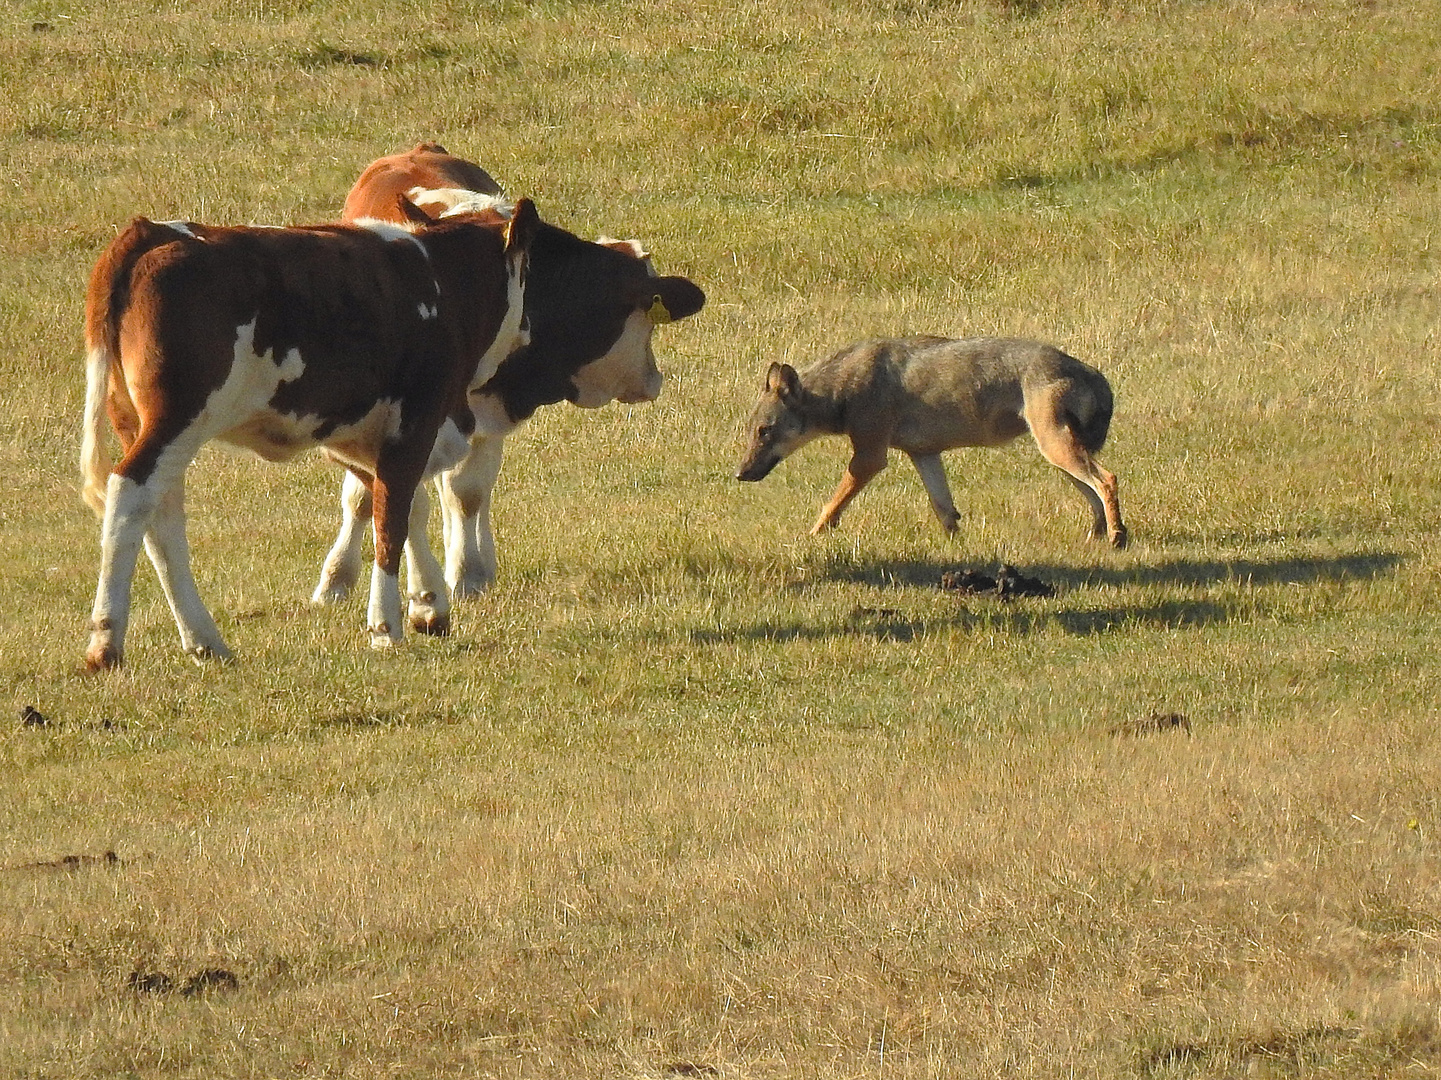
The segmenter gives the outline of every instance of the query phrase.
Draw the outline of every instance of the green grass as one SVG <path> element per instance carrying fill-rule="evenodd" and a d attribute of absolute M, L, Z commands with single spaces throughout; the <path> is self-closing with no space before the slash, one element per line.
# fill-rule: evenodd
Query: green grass
<path fill-rule="evenodd" d="M 809 5 L 637 3 L 120 3 L 13 4 L 0 18 L 0 461 L 15 480 L 0 491 L 0 681 L 12 718 L 0 733 L 0 1071 L 19 1077 L 1053 1077 L 1392 1076 L 1441 1072 L 1441 754 L 1435 417 L 1440 414 L 1441 11 L 1430 1 L 1269 3 L 858 0 Z M 440 139 L 577 233 L 641 237 L 663 272 L 686 273 L 708 290 L 707 308 L 656 337 L 667 389 L 653 406 L 546 410 L 511 441 L 496 505 L 501 581 L 458 613 L 452 637 L 369 651 L 361 597 L 329 610 L 305 602 L 336 523 L 337 474 L 314 458 L 284 469 L 207 449 L 189 472 L 194 571 L 238 662 L 200 669 L 179 655 L 174 626 L 148 566 L 140 569 L 125 671 L 80 675 L 99 529 L 78 498 L 81 290 L 93 258 L 130 216 L 272 223 L 328 220 L 366 162 L 422 139 Z M 832 536 L 804 535 L 846 459 L 841 444 L 815 443 L 756 486 L 732 480 L 743 420 L 770 359 L 803 363 L 856 337 L 907 332 L 1021 334 L 1053 341 L 1108 373 L 1118 402 L 1104 463 L 1118 474 L 1133 546 L 1120 554 L 1084 543 L 1081 501 L 1029 445 L 948 456 L 962 530 L 946 541 L 903 459 L 867 489 Z M 1004 561 L 1057 585 L 1055 597 L 1005 603 L 943 592 L 942 573 Z M 207 968 L 233 972 L 239 988 L 186 996 L 184 983 Z M 1126 734 L 1156 712 L 1185 714 L 1191 733 Z M 170 993 L 138 993 L 130 979 L 160 973 Z"/>

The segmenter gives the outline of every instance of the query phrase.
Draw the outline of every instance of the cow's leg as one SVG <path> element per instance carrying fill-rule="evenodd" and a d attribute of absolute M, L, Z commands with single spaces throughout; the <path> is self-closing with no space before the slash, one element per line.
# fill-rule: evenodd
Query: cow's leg
<path fill-rule="evenodd" d="M 446 578 L 456 599 L 478 595 L 496 581 L 497 559 L 490 519 L 492 493 L 502 464 L 504 436 L 493 435 L 473 441 L 470 453 L 456 468 L 440 475 L 441 503 L 446 526 Z"/>
<path fill-rule="evenodd" d="M 1041 453 L 1050 463 L 1063 470 L 1085 495 L 1094 515 L 1090 533 L 1092 539 L 1107 538 L 1115 548 L 1124 548 L 1128 542 L 1128 531 L 1121 519 L 1116 476 L 1099 465 L 1068 424 L 1060 403 L 1062 388 L 1058 385 L 1056 389 L 1026 401 L 1025 417 Z"/>
<path fill-rule="evenodd" d="M 439 636 L 447 635 L 450 630 L 450 602 L 445 580 L 441 567 L 428 546 L 427 529 L 430 505 L 424 483 L 416 486 L 412 499 L 405 549 L 409 606 L 409 620 L 412 628 L 418 632 Z"/>
<path fill-rule="evenodd" d="M 960 516 L 954 504 L 944 468 L 939 453 L 929 455 L 911 455 L 911 459 L 928 492 L 934 513 L 947 533 L 955 533 Z"/>
<path fill-rule="evenodd" d="M 123 662 L 123 648 L 129 613 L 134 572 L 140 549 L 157 500 L 151 490 L 118 473 L 112 473 L 107 484 L 102 530 L 99 580 L 91 617 L 91 635 L 85 656 L 86 666 L 93 671 L 118 667 Z"/>
<path fill-rule="evenodd" d="M 198 661 L 209 659 L 229 660 L 231 656 L 210 613 L 200 598 L 190 567 L 190 555 L 185 528 L 183 477 L 159 498 L 145 537 L 146 550 L 155 568 L 177 624 L 183 650 Z"/>
<path fill-rule="evenodd" d="M 177 433 L 172 429 L 158 432 L 143 425 L 107 481 L 99 580 L 91 620 L 91 637 L 84 659 L 89 670 L 113 669 L 122 663 L 133 581 L 139 551 L 159 513 L 156 544 L 163 561 L 157 565 L 168 591 L 174 588 L 193 629 L 207 628 L 209 645 L 218 646 L 217 655 L 229 655 L 195 590 L 188 563 L 188 546 L 184 541 L 183 493 L 183 473 L 206 437 L 197 426 Z M 121 432 L 123 444 L 134 429 L 128 426 Z M 189 647 L 185 625 L 181 626 L 182 643 Z M 205 612 L 202 620 L 195 611 Z"/>
<path fill-rule="evenodd" d="M 346 469 L 341 496 L 342 523 L 337 537 L 324 562 L 319 582 L 312 596 L 312 602 L 318 604 L 331 604 L 344 599 L 358 582 L 361 570 L 364 533 L 372 514 L 372 497 L 370 489 L 365 480 Z"/>
<path fill-rule="evenodd" d="M 407 536 L 412 503 L 424 471 L 425 458 L 415 452 L 414 442 L 389 445 L 383 450 L 378 461 L 373 489 L 373 522 L 375 557 L 368 610 L 368 625 L 372 648 L 387 648 L 403 640 L 403 629 L 399 580 L 400 563 Z"/>
<path fill-rule="evenodd" d="M 844 509 L 866 484 L 884 469 L 886 464 L 886 444 L 854 443 L 854 452 L 840 483 L 830 501 L 824 506 L 820 515 L 810 531 L 811 535 L 817 535 L 826 530 L 836 526 Z"/>

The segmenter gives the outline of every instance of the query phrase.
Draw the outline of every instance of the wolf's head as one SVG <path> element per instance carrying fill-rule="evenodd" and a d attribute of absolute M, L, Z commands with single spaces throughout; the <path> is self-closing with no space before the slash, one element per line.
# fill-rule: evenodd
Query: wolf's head
<path fill-rule="evenodd" d="M 772 363 L 766 376 L 764 389 L 747 422 L 748 447 L 737 471 L 737 479 L 743 481 L 760 481 L 791 453 L 823 432 L 816 427 L 807 406 L 810 396 L 802 385 L 795 369 L 788 364 Z"/>

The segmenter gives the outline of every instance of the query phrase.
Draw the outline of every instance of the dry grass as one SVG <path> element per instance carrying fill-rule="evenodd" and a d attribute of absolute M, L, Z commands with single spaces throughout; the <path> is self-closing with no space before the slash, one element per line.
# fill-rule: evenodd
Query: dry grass
<path fill-rule="evenodd" d="M 1441 21 L 1433 3 L 1020 3 L 679 4 L 55 3 L 12 6 L 0 38 L 0 395 L 0 459 L 17 480 L 1 492 L 0 678 L 15 718 L 0 734 L 0 1072 L 21 1077 L 1051 1077 L 1396 1076 L 1441 1072 L 1441 805 L 1434 418 L 1441 409 L 1441 276 L 1434 244 L 1441 193 Z M 361 603 L 313 612 L 305 602 L 331 529 L 337 477 L 313 460 L 285 470 L 207 451 L 190 474 L 196 575 L 240 660 L 227 668 L 191 666 L 149 572 L 139 574 L 127 671 L 100 679 L 77 674 L 95 568 L 96 525 L 76 498 L 80 283 L 103 243 L 130 214 L 245 222 L 326 219 L 367 160 L 423 137 L 447 141 L 577 232 L 642 236 L 664 271 L 690 273 L 711 296 L 703 314 L 661 332 L 667 392 L 652 407 L 546 411 L 515 439 L 498 495 L 501 583 L 460 615 L 456 635 L 377 656 L 364 648 Z M 818 443 L 754 488 L 731 480 L 739 425 L 768 359 L 804 360 L 857 336 L 904 331 L 1020 333 L 1053 340 L 1109 373 L 1119 404 L 1105 463 L 1117 472 L 1135 547 L 1121 554 L 1082 545 L 1081 505 L 1030 447 L 953 455 L 960 538 L 940 538 L 917 480 L 899 463 L 857 501 L 840 533 L 812 542 L 803 531 L 839 474 L 845 451 Z M 945 592 L 943 573 L 1005 561 L 1058 586 L 1056 597 L 1007 603 Z"/>

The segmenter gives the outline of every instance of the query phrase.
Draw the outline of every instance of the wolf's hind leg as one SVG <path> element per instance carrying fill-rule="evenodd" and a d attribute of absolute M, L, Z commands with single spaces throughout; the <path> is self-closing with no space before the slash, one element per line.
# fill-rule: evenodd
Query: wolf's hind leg
<path fill-rule="evenodd" d="M 909 455 L 929 494 L 932 508 L 942 527 L 948 534 L 957 531 L 959 514 L 954 504 L 944 467 L 939 454 L 925 455 Z"/>
<path fill-rule="evenodd" d="M 1079 479 L 1068 472 L 1066 478 L 1076 486 L 1086 500 L 1092 511 L 1093 521 L 1089 535 L 1090 540 L 1101 540 L 1106 538 L 1108 533 L 1105 505 L 1102 499 L 1090 484 Z"/>
<path fill-rule="evenodd" d="M 1128 530 L 1122 521 L 1118 498 L 1118 487 L 1115 475 L 1104 469 L 1081 443 L 1059 412 L 1057 396 L 1038 408 L 1027 402 L 1026 418 L 1041 453 L 1048 461 L 1065 472 L 1085 495 L 1093 513 L 1093 523 L 1090 535 L 1094 540 L 1105 536 L 1115 548 L 1124 548 L 1128 542 Z"/>

